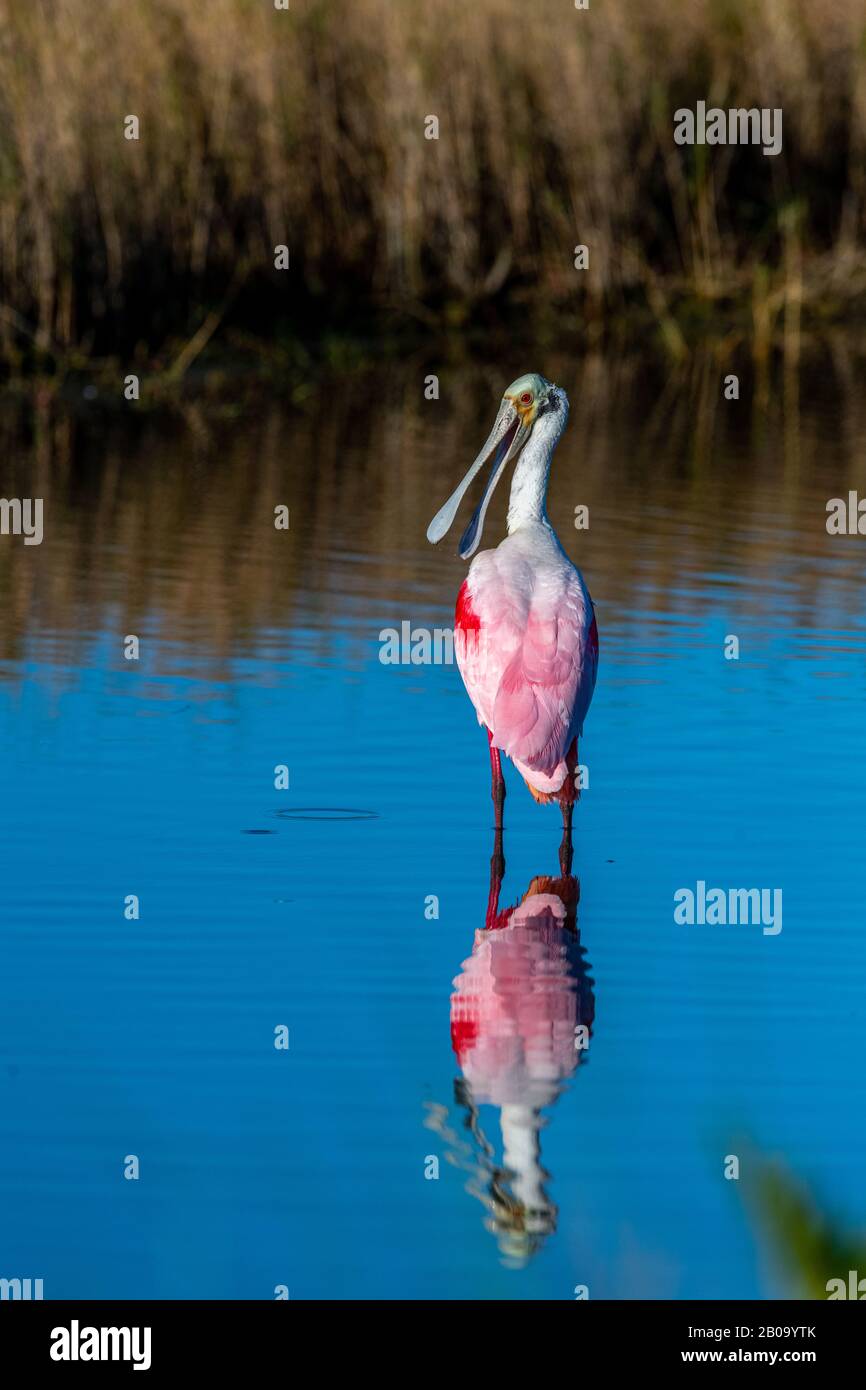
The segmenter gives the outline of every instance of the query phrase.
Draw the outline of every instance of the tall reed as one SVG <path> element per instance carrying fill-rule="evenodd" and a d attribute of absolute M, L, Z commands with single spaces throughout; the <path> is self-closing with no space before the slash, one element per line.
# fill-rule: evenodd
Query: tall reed
<path fill-rule="evenodd" d="M 566 0 L 295 0 L 287 12 L 256 0 L 0 0 L 0 348 L 11 358 L 27 344 L 56 355 L 156 349 L 174 336 L 193 334 L 210 311 L 209 337 L 238 295 L 249 327 L 267 328 L 304 310 L 312 326 L 390 310 L 423 323 L 460 323 L 500 313 L 567 315 L 584 326 L 637 302 L 670 323 L 684 308 L 737 304 L 760 320 L 816 304 L 837 310 L 866 287 L 866 7 L 861 0 L 618 0 L 577 10 Z M 785 146 L 775 159 L 753 148 L 680 148 L 673 143 L 673 111 L 702 99 L 723 106 L 782 107 Z M 291 270 L 274 270 L 274 245 L 290 247 Z M 574 269 L 573 247 L 590 246 L 590 269 Z M 124 117 L 139 117 L 140 140 L 124 139 Z M 438 117 L 438 139 L 425 139 L 427 116 Z"/>

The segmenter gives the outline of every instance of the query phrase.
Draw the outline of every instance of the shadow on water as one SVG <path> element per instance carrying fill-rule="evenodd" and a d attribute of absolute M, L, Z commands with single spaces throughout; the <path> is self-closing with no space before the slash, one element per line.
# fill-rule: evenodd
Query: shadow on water
<path fill-rule="evenodd" d="M 534 875 L 518 904 L 499 910 L 501 851 L 497 837 L 485 925 L 476 931 L 472 950 L 455 979 L 450 1009 L 452 1047 L 462 1070 L 453 1091 L 468 1141 L 450 1127 L 447 1107 L 431 1104 L 426 1122 L 448 1144 L 448 1161 L 471 1172 L 465 1189 L 486 1208 L 485 1226 L 495 1237 L 505 1265 L 522 1268 L 557 1229 L 558 1208 L 546 1189 L 551 1176 L 541 1164 L 541 1133 L 548 1121 L 543 1111 L 552 1107 L 579 1065 L 585 1065 L 595 1014 L 594 989 L 577 925 L 580 884 L 575 876 Z M 502 1161 L 480 1122 L 482 1105 L 497 1110 L 502 1143 Z"/>

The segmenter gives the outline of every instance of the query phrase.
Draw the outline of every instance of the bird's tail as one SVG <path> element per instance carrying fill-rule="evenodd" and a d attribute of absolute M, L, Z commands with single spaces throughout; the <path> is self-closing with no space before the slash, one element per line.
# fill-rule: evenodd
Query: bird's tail
<path fill-rule="evenodd" d="M 548 804 L 555 802 L 562 805 L 573 804 L 579 799 L 580 792 L 575 773 L 578 761 L 577 748 L 577 740 L 575 737 L 565 758 L 549 776 L 534 770 L 514 759 L 514 763 L 523 777 L 530 792 L 537 803 Z"/>

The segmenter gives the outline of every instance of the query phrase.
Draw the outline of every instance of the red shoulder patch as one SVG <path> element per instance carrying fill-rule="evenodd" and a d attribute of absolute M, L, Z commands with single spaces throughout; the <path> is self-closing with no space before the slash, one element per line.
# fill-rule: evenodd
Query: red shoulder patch
<path fill-rule="evenodd" d="M 477 1021 L 470 1017 L 452 1018 L 451 1029 L 451 1038 L 453 1050 L 461 1062 L 465 1056 L 475 1044 L 478 1034 L 478 1028 Z"/>
<path fill-rule="evenodd" d="M 455 626 L 463 632 L 473 631 L 477 632 L 480 628 L 480 619 L 473 609 L 470 595 L 468 589 L 468 580 L 464 580 L 458 594 L 455 613 Z"/>

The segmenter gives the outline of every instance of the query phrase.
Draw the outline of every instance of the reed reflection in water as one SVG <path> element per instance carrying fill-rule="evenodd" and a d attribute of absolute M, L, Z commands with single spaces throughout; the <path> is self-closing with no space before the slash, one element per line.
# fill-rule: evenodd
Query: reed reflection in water
<path fill-rule="evenodd" d="M 449 610 L 459 563 L 419 545 L 430 506 L 473 450 L 481 426 L 513 365 L 442 372 L 440 401 L 423 399 L 424 363 L 416 367 L 338 377 L 293 405 L 290 390 L 241 413 L 190 405 L 181 416 L 124 418 L 47 403 L 32 417 L 8 406 L 2 417 L 3 496 L 45 496 L 51 566 L 19 547 L 4 547 L 0 656 L 12 659 L 45 634 L 65 633 L 72 649 L 98 634 L 109 611 L 123 627 L 146 623 L 163 639 L 158 656 L 218 672 L 236 652 L 263 651 L 274 628 L 310 655 L 326 655 L 340 632 L 362 660 L 355 620 L 369 607 L 398 605 L 420 619 Z M 709 575 L 711 585 L 737 584 L 739 611 L 746 620 L 766 615 L 782 596 L 790 618 L 807 628 L 823 622 L 828 561 L 833 563 L 834 599 L 849 616 L 859 611 L 861 559 L 856 547 L 840 547 L 825 533 L 825 500 L 866 484 L 866 406 L 858 362 L 826 353 L 805 372 L 802 391 L 769 388 L 744 376 L 740 402 L 722 399 L 719 365 L 711 358 L 666 372 L 640 358 L 552 361 L 547 369 L 571 394 L 573 422 L 559 448 L 551 484 L 551 519 L 578 555 L 610 622 L 625 622 L 639 609 L 694 620 L 694 588 L 680 581 Z M 491 508 L 490 535 L 502 530 L 507 486 Z M 291 507 L 290 531 L 276 531 L 272 517 L 279 501 Z M 589 507 L 590 529 L 574 532 L 574 511 Z"/>

